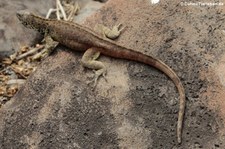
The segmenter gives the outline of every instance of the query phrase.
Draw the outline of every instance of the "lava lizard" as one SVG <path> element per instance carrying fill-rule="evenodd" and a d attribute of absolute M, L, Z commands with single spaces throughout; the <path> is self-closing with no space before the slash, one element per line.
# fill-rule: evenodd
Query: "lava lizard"
<path fill-rule="evenodd" d="M 85 51 L 91 48 L 91 52 L 90 50 L 89 53 L 99 52 L 104 55 L 116 58 L 131 60 L 143 63 L 154 67 L 165 73 L 174 83 L 179 93 L 180 97 L 180 103 L 178 116 L 177 129 L 177 137 L 178 143 L 181 143 L 182 129 L 184 115 L 185 105 L 185 91 L 183 86 L 179 78 L 173 70 L 163 62 L 156 58 L 119 45 L 115 42 L 109 39 L 100 36 L 88 28 L 80 25 L 76 23 L 72 23 L 67 21 L 48 19 L 43 18 L 26 11 L 17 11 L 17 16 L 24 26 L 34 29 L 38 31 L 43 34 L 48 34 L 53 40 L 57 41 L 63 45 L 68 47 L 74 50 L 81 51 Z M 99 68 L 94 68 L 97 69 Z"/>

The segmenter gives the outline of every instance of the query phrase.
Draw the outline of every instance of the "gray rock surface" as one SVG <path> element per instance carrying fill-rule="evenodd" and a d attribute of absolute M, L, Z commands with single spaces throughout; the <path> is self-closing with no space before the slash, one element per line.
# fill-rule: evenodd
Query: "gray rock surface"
<path fill-rule="evenodd" d="M 225 148 L 224 120 L 225 116 L 224 103 L 224 93 L 225 85 L 223 79 L 225 75 L 224 68 L 225 52 L 224 48 L 225 42 L 225 36 L 223 32 L 225 28 L 225 8 L 220 6 L 209 7 L 205 6 L 181 6 L 179 1 L 161 1 L 156 5 L 151 5 L 149 1 L 143 1 L 135 0 L 127 2 L 116 0 L 111 0 L 95 14 L 88 18 L 84 25 L 93 28 L 96 23 L 100 23 L 111 26 L 121 23 L 127 27 L 117 41 L 119 44 L 138 51 L 156 56 L 174 69 L 182 81 L 186 90 L 187 102 L 182 144 L 178 145 L 176 141 L 176 126 L 178 107 L 178 94 L 174 85 L 165 75 L 154 68 L 142 64 L 102 56 L 100 60 L 105 62 L 108 69 L 107 80 L 100 79 L 95 91 L 86 83 L 91 80 L 93 72 L 82 67 L 80 62 L 81 54 L 69 50 L 64 47 L 60 47 L 40 65 L 36 72 L 30 76 L 26 83 L 19 91 L 13 99 L 0 109 L 0 148 L 120 148 L 178 148 L 183 149 L 196 148 Z"/>

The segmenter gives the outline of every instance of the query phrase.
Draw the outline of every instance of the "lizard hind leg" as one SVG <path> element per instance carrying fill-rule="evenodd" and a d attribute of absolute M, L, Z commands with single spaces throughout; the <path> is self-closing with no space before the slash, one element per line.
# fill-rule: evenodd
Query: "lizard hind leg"
<path fill-rule="evenodd" d="M 94 82 L 94 89 L 97 84 L 97 82 L 100 76 L 103 76 L 105 78 L 106 73 L 106 69 L 105 65 L 101 62 L 96 60 L 100 55 L 100 52 L 96 50 L 98 49 L 92 48 L 91 48 L 87 50 L 84 54 L 81 60 L 82 65 L 85 67 L 95 70 L 95 74 L 93 80 L 89 83 Z"/>

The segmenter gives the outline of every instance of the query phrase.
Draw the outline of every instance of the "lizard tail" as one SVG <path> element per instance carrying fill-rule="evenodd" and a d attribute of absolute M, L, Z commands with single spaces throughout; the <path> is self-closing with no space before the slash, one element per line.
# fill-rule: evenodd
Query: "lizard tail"
<path fill-rule="evenodd" d="M 174 83 L 179 93 L 180 102 L 179 109 L 177 125 L 177 137 L 178 143 L 181 143 L 182 133 L 183 123 L 185 107 L 185 91 L 183 86 L 179 78 L 173 70 L 163 62 L 151 56 L 146 55 L 136 51 L 134 51 L 130 49 L 124 49 L 123 47 L 117 46 L 118 49 L 114 48 L 110 48 L 110 51 L 106 50 L 109 48 L 104 49 L 100 49 L 100 52 L 105 55 L 109 55 L 113 57 L 120 58 L 124 59 L 131 60 L 143 63 L 154 67 L 165 73 Z"/>
<path fill-rule="evenodd" d="M 185 91 L 180 79 L 179 78 L 173 70 L 163 62 L 157 59 L 150 56 L 148 56 L 138 52 L 138 54 L 139 56 L 136 55 L 137 61 L 146 63 L 147 64 L 153 66 L 158 69 L 165 73 L 174 83 L 179 93 L 180 102 L 179 109 L 177 125 L 177 140 L 179 144 L 181 143 L 182 133 L 183 123 L 185 107 Z"/>
<path fill-rule="evenodd" d="M 142 63 L 150 65 L 160 70 L 166 74 L 174 83 L 179 93 L 180 97 L 180 101 L 178 117 L 177 126 L 177 140 L 179 144 L 181 143 L 182 133 L 183 124 L 185 105 L 185 91 L 180 79 L 179 78 L 173 70 L 167 65 L 163 62 L 151 56 L 146 55 L 139 52 L 128 50 L 130 51 L 124 50 L 115 50 L 114 53 L 117 53 L 113 56 L 119 58 L 120 58 L 137 61 Z"/>

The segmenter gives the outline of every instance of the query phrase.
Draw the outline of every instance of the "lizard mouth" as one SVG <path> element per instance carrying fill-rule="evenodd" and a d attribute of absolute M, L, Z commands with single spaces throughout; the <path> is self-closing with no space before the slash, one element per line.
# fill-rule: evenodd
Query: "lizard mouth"
<path fill-rule="evenodd" d="M 16 13 L 16 17 L 17 16 L 19 20 L 23 21 L 27 19 L 25 18 L 29 18 L 28 17 L 31 13 L 27 11 L 23 10 L 19 11 Z"/>
<path fill-rule="evenodd" d="M 19 20 L 22 20 L 22 14 L 18 12 L 17 11 L 16 15 Z"/>
<path fill-rule="evenodd" d="M 31 28 L 29 24 L 30 18 L 29 20 L 29 16 L 32 14 L 30 12 L 23 10 L 19 11 L 16 13 L 17 18 L 20 20 L 23 25 L 29 28 Z"/>

